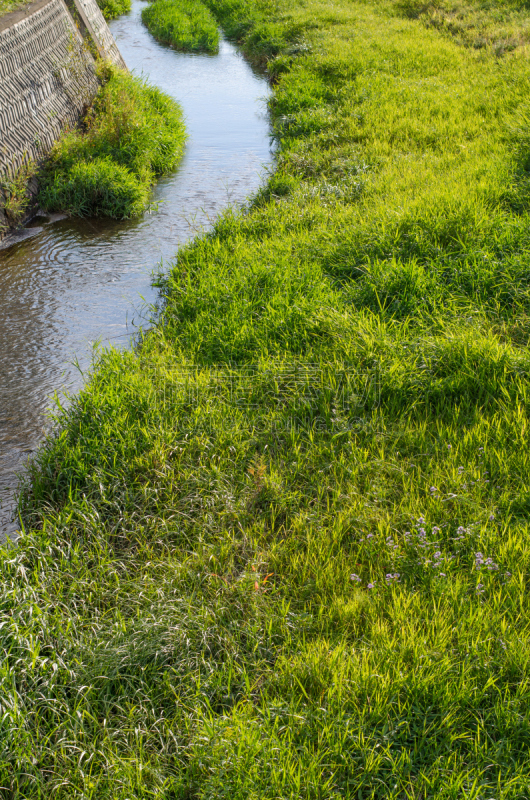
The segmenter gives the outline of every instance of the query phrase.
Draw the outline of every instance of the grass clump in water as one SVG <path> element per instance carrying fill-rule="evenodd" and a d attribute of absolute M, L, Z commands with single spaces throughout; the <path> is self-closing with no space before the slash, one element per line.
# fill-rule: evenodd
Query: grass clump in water
<path fill-rule="evenodd" d="M 128 13 L 131 9 L 131 0 L 98 0 L 98 4 L 106 20 L 112 20 L 123 14 Z"/>
<path fill-rule="evenodd" d="M 530 796 L 530 593 L 530 496 L 528 436 L 530 425 L 530 199 L 528 178 L 530 117 L 525 43 L 506 52 L 462 47 L 460 39 L 403 11 L 402 3 L 310 0 L 306 3 L 210 0 L 217 16 L 255 61 L 266 59 L 276 85 L 269 109 L 279 150 L 276 173 L 244 213 L 227 212 L 210 232 L 181 249 L 171 270 L 159 280 L 166 304 L 158 323 L 135 352 L 103 352 L 85 389 L 57 419 L 57 431 L 36 457 L 20 506 L 27 530 L 17 551 L 5 551 L 0 588 L 3 710 L 0 782 L 13 796 L 69 798 L 256 798 L 516 800 Z"/>
<path fill-rule="evenodd" d="M 60 210 L 83 216 L 106 216 L 120 219 L 140 215 L 148 205 L 151 187 L 156 177 L 174 169 L 181 157 L 185 138 L 185 132 L 181 109 L 173 100 L 141 79 L 106 65 L 103 84 L 85 120 L 83 129 L 65 133 L 54 147 L 40 179 L 39 200 L 43 208 L 53 211 Z"/>
<path fill-rule="evenodd" d="M 176 49 L 188 52 L 200 52 L 217 53 L 219 42 L 218 26 L 213 16 L 205 5 L 197 0 L 155 0 L 142 10 L 142 20 L 155 38 L 164 43 L 172 45 Z"/>

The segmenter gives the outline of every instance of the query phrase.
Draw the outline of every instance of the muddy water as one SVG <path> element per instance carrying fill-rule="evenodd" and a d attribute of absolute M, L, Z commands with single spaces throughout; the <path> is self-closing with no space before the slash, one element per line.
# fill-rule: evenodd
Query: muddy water
<path fill-rule="evenodd" d="M 140 23 L 141 0 L 134 0 L 132 12 L 110 24 L 127 65 L 179 101 L 184 110 L 189 138 L 183 160 L 177 172 L 159 181 L 152 196 L 160 204 L 157 210 L 136 221 L 69 220 L 52 217 L 36 218 L 19 241 L 0 251 L 0 532 L 12 535 L 17 529 L 12 520 L 13 496 L 17 474 L 42 437 L 53 392 L 76 391 L 82 384 L 81 370 L 89 366 L 94 342 L 127 347 L 138 324 L 145 324 L 145 304 L 156 301 L 156 292 L 151 286 L 151 274 L 161 260 L 167 262 L 179 247 L 230 203 L 240 203 L 259 186 L 265 166 L 271 162 L 266 105 L 267 85 L 264 78 L 254 73 L 232 45 L 223 40 L 218 56 L 184 55 L 158 44 Z"/>

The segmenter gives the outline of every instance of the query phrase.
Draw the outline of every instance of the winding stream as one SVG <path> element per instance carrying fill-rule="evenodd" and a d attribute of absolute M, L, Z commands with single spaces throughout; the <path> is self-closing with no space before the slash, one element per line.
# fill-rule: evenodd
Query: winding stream
<path fill-rule="evenodd" d="M 129 69 L 144 76 L 183 105 L 189 138 L 179 170 L 158 182 L 152 198 L 161 203 L 157 210 L 135 221 L 61 219 L 59 215 L 35 219 L 17 242 L 0 250 L 0 535 L 12 535 L 17 527 L 11 520 L 16 477 L 43 434 L 50 398 L 55 391 L 76 391 L 83 383 L 81 371 L 89 366 L 94 342 L 126 346 L 142 318 L 142 305 L 156 301 L 156 291 L 151 286 L 151 273 L 158 264 L 171 258 L 179 246 L 212 220 L 228 204 L 239 203 L 258 188 L 265 165 L 270 164 L 269 128 L 266 113 L 267 82 L 253 71 L 231 44 L 222 40 L 218 56 L 180 54 L 156 42 L 140 22 L 143 0 L 133 0 L 132 12 L 109 24 Z"/>

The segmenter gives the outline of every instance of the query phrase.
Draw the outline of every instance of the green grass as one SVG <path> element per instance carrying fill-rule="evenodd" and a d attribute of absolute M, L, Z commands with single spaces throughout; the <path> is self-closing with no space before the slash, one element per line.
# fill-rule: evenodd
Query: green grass
<path fill-rule="evenodd" d="M 153 36 L 163 43 L 172 45 L 176 49 L 188 52 L 201 52 L 216 53 L 218 49 L 219 39 L 218 27 L 215 19 L 205 5 L 197 0 L 155 0 L 142 10 L 142 20 Z"/>
<path fill-rule="evenodd" d="M 227 212 L 208 233 L 180 250 L 170 271 L 157 281 L 166 300 L 157 325 L 133 353 L 101 352 L 86 389 L 58 414 L 56 434 L 41 448 L 20 499 L 25 531 L 18 550 L 5 551 L 2 574 L 0 786 L 18 797 L 229 800 L 294 798 L 522 800 L 530 796 L 530 651 L 528 422 L 529 410 L 529 120 L 526 43 L 499 51 L 493 16 L 491 44 L 463 48 L 461 36 L 404 13 L 402 4 L 313 0 L 303 3 L 212 0 L 210 5 L 226 31 L 258 62 L 266 61 L 275 86 L 269 109 L 279 150 L 276 173 L 243 213 Z M 487 8 L 524 11 L 523 4 L 498 3 Z"/>
<path fill-rule="evenodd" d="M 106 20 L 112 20 L 123 14 L 128 13 L 131 9 L 131 0 L 98 0 L 98 4 Z"/>
<path fill-rule="evenodd" d="M 32 196 L 28 185 L 30 180 L 35 177 L 36 169 L 35 161 L 28 160 L 17 169 L 14 175 L 5 175 L 0 178 L 0 210 L 4 213 L 9 225 L 15 227 L 22 221 L 32 202 Z M 0 227 L 0 233 L 4 232 L 1 225 Z"/>
<path fill-rule="evenodd" d="M 170 98 L 141 79 L 113 68 L 109 73 L 85 119 L 85 130 L 73 130 L 64 134 L 54 147 L 40 178 L 39 189 L 39 201 L 43 208 L 53 211 L 61 210 L 79 216 L 103 216 L 121 219 L 140 215 L 149 204 L 151 186 L 157 177 L 175 168 L 182 155 L 185 133 L 180 107 Z"/>

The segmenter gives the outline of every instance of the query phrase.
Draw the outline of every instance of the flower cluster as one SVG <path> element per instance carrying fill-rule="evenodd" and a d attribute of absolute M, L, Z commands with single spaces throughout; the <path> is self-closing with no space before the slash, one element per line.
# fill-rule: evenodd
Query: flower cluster
<path fill-rule="evenodd" d="M 387 536 L 384 543 L 372 534 L 367 534 L 359 539 L 359 544 L 364 544 L 371 556 L 371 560 L 386 562 L 388 571 L 380 585 L 389 587 L 402 582 L 405 577 L 407 582 L 431 575 L 438 581 L 446 581 L 450 579 L 458 563 L 462 569 L 473 558 L 473 570 L 480 571 L 498 572 L 500 568 L 493 558 L 485 555 L 476 549 L 479 542 L 481 524 L 472 524 L 467 527 L 459 525 L 452 537 L 447 524 L 442 527 L 446 528 L 444 535 L 441 527 L 435 525 L 427 527 L 423 517 L 419 517 L 410 529 L 401 536 L 391 535 Z M 363 585 L 361 577 L 354 573 L 350 577 L 353 582 Z M 376 580 L 366 584 L 366 589 L 375 589 Z M 483 584 L 478 584 L 477 593 L 482 594 Z M 502 573 L 505 581 L 510 579 L 510 573 Z M 496 518 L 491 514 L 488 521 L 492 521 Z"/>
<path fill-rule="evenodd" d="M 475 569 L 480 570 L 483 566 L 491 571 L 495 571 L 499 569 L 498 565 L 495 563 L 491 557 L 485 558 L 481 552 L 475 552 Z"/>

